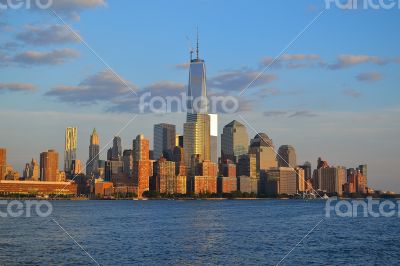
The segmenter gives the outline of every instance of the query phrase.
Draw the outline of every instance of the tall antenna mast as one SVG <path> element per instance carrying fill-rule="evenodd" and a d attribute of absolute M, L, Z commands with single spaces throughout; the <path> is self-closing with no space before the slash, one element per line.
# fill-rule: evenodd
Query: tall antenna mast
<path fill-rule="evenodd" d="M 197 39 L 196 54 L 198 60 L 199 58 L 199 37 L 198 26 L 197 29 Z"/>

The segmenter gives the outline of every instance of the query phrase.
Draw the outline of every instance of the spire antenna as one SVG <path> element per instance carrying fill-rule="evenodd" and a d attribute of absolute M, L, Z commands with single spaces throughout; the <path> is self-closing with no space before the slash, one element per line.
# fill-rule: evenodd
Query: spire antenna
<path fill-rule="evenodd" d="M 196 54 L 198 60 L 199 58 L 199 35 L 198 26 L 197 29 L 197 39 Z"/>

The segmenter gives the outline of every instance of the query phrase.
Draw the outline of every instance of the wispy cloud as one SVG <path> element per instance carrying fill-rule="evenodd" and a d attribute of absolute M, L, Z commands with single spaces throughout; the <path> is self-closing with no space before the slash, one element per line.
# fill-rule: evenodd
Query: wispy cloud
<path fill-rule="evenodd" d="M 259 73 L 257 71 L 247 70 L 234 70 L 236 71 L 223 72 L 215 76 L 210 78 L 207 83 L 209 87 L 217 89 L 224 91 L 238 91 L 243 89 L 258 76 Z M 253 85 L 253 87 L 257 87 L 265 85 L 274 81 L 278 79 L 277 75 L 271 74 L 264 74 L 257 79 L 257 80 Z"/>
<path fill-rule="evenodd" d="M 343 94 L 350 97 L 355 98 L 360 98 L 358 97 L 362 96 L 361 92 L 353 89 L 345 89 L 344 91 L 343 89 Z"/>
<path fill-rule="evenodd" d="M 36 88 L 33 84 L 27 83 L 0 83 L 0 94 L 2 91 L 17 92 L 31 92 L 36 90 Z"/>
<path fill-rule="evenodd" d="M 319 65 L 321 60 L 320 55 L 316 54 L 283 54 L 279 59 L 274 62 L 274 57 L 267 56 L 261 59 L 261 65 L 264 66 L 269 66 L 272 68 L 283 68 L 294 69 L 310 67 L 314 67 Z"/>
<path fill-rule="evenodd" d="M 60 44 L 75 42 L 78 42 L 78 40 L 74 34 L 68 28 L 63 25 L 26 25 L 24 31 L 16 35 L 16 39 L 25 43 L 33 45 L 39 45 Z"/>
<path fill-rule="evenodd" d="M 188 63 L 179 63 L 181 64 L 176 64 L 174 67 L 177 69 L 183 70 L 187 70 L 189 68 L 190 64 Z"/>
<path fill-rule="evenodd" d="M 382 58 L 377 56 L 363 55 L 340 55 L 335 59 L 337 60 L 333 64 L 329 64 L 328 67 L 329 69 L 334 70 L 348 68 L 353 66 L 362 64 L 367 63 L 369 63 L 377 65 L 385 65 L 389 63 L 396 63 L 397 59 L 395 58 Z"/>
<path fill-rule="evenodd" d="M 29 51 L 24 52 L 16 55 L 10 59 L 11 63 L 16 63 L 23 66 L 34 65 L 52 65 L 63 64 L 66 60 L 78 57 L 79 53 L 75 50 L 67 48 L 62 49 L 57 49 L 49 52 Z"/>
<path fill-rule="evenodd" d="M 77 85 L 75 86 L 68 86 L 64 85 L 58 86 L 45 93 L 46 96 L 51 96 L 57 98 L 59 101 L 83 104 L 96 103 L 100 101 L 110 101 L 118 99 L 120 97 L 127 97 L 132 93 L 129 88 L 118 79 L 112 72 L 107 70 L 108 71 L 102 71 L 94 75 L 90 76 Z M 137 89 L 136 86 L 128 81 L 124 81 L 132 88 Z"/>
<path fill-rule="evenodd" d="M 317 116 L 317 114 L 309 110 L 268 110 L 263 113 L 264 116 L 271 117 L 291 118 L 302 117 L 313 117 Z"/>
<path fill-rule="evenodd" d="M 354 77 L 359 81 L 362 82 L 374 82 L 380 80 L 381 80 L 382 77 L 380 73 L 378 72 L 364 72 L 366 73 L 361 73 Z"/>

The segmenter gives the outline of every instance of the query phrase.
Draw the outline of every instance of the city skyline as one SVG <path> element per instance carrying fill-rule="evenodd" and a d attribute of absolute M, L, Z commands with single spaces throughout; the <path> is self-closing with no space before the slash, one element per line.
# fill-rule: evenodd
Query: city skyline
<path fill-rule="evenodd" d="M 243 98 L 250 102 L 240 114 L 246 121 L 234 114 L 220 115 L 218 137 L 223 126 L 235 119 L 246 125 L 250 136 L 255 136 L 255 131 L 268 133 L 276 145 L 290 144 L 295 146 L 299 163 L 306 161 L 314 162 L 320 155 L 336 165 L 349 165 L 368 164 L 371 186 L 384 190 L 400 190 L 400 183 L 397 172 L 398 155 L 399 107 L 396 101 L 399 92 L 396 88 L 398 64 L 397 34 L 390 35 L 370 26 L 370 16 L 376 16 L 381 27 L 398 22 L 395 10 L 375 11 L 350 11 L 346 14 L 338 10 L 329 10 L 289 49 L 275 66 L 264 74 L 262 80 L 244 93 Z M 1 13 L 2 31 L 5 37 L 1 50 L 3 57 L 0 87 L 1 97 L 0 119 L 5 122 L 0 126 L 2 138 L 7 139 L 8 160 L 20 173 L 33 156 L 38 161 L 40 152 L 53 148 L 62 155 L 63 144 L 60 138 L 67 126 L 72 125 L 79 127 L 78 150 L 77 158 L 84 162 L 88 157 L 87 138 L 94 127 L 99 128 L 101 145 L 106 145 L 132 116 L 132 109 L 119 98 L 127 96 L 126 90 L 87 49 L 71 37 L 57 18 L 45 16 L 39 12 L 18 11 L 10 22 L 9 14 Z M 221 32 L 222 28 L 214 28 L 224 6 L 205 1 L 201 4 L 188 4 L 187 8 L 194 8 L 210 15 L 208 21 L 187 15 L 168 20 L 168 16 L 162 13 L 162 4 L 153 10 L 159 21 L 168 21 L 163 27 L 174 27 L 175 31 L 168 38 L 163 34 L 149 36 L 133 23 L 129 26 L 140 39 L 139 43 L 128 37 L 133 46 L 129 48 L 119 42 L 118 49 L 127 53 L 122 57 L 108 48 L 116 44 L 111 39 L 90 31 L 95 22 L 116 40 L 121 37 L 111 31 L 113 27 L 121 26 L 120 32 L 129 31 L 116 16 L 127 13 L 111 0 L 106 7 L 100 4 L 79 13 L 81 21 L 68 19 L 68 11 L 60 11 L 62 16 L 118 73 L 133 88 L 141 92 L 150 91 L 161 95 L 167 90 L 173 94 L 186 90 L 189 55 L 187 36 L 195 47 L 196 27 L 199 26 L 201 54 L 207 61 L 209 92 L 238 94 L 262 67 L 272 59 L 297 32 L 314 18 L 323 7 L 323 3 L 316 1 L 311 4 L 293 3 L 295 20 L 287 21 L 274 14 L 289 7 L 275 2 L 258 4 L 264 8 L 252 9 L 254 15 L 242 26 L 223 14 L 225 21 L 236 25 L 236 29 Z M 153 123 L 175 123 L 178 132 L 183 133 L 184 113 L 164 114 L 141 114 L 120 134 L 123 148 L 130 146 L 130 139 L 142 133 L 152 141 Z M 28 50 L 49 54 L 40 61 L 29 58 Z M 63 39 L 42 39 L 52 32 L 62 32 Z M 169 5 L 174 14 L 179 14 L 180 3 L 172 1 Z M 147 31 L 159 33 L 162 26 L 154 24 L 148 26 Z M 232 13 L 239 15 L 243 4 L 232 4 Z M 354 41 L 327 45 L 338 37 Z M 275 20 L 282 24 L 282 28 L 268 27 Z M 333 20 L 331 16 L 340 12 L 342 20 Z M 105 83 L 116 98 L 112 98 L 101 82 Z M 371 43 L 371 35 L 375 36 L 373 44 L 366 47 L 362 43 Z M 113 18 L 104 20 L 111 25 L 104 25 L 98 18 Z M 142 8 L 150 8 L 151 4 L 140 3 Z M 239 34 L 244 42 L 234 42 Z M 41 31 L 39 25 L 47 25 Z M 254 26 L 253 30 L 247 31 L 249 26 Z M 75 49 L 79 54 L 67 49 Z"/>

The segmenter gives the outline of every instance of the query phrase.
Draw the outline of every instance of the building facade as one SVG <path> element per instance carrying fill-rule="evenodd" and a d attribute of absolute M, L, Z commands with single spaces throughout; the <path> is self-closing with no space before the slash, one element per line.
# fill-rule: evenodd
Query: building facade
<path fill-rule="evenodd" d="M 72 169 L 71 170 L 72 161 L 76 159 L 77 145 L 77 127 L 68 127 L 66 128 L 65 137 L 65 143 L 64 164 L 64 171 L 67 173 L 71 173 Z"/>
<path fill-rule="evenodd" d="M 249 142 L 247 130 L 245 126 L 239 122 L 234 120 L 228 124 L 224 126 L 223 131 L 221 135 L 221 159 L 223 160 L 228 159 L 234 161 L 232 162 L 237 162 L 240 155 L 247 154 L 248 150 Z"/>
<path fill-rule="evenodd" d="M 162 156 L 164 152 L 171 153 L 172 153 L 174 146 L 175 148 L 176 140 L 176 126 L 172 124 L 160 123 L 162 124 L 158 124 L 154 125 L 154 139 L 153 143 L 154 147 L 153 152 L 154 150 L 154 159 L 157 160 Z"/>
<path fill-rule="evenodd" d="M 49 150 L 46 152 L 42 152 L 40 155 L 40 180 L 42 181 L 53 182 L 57 182 L 58 180 L 58 153 L 54 150 Z M 72 160 L 71 163 L 72 165 Z"/>
<path fill-rule="evenodd" d="M 296 155 L 296 153 L 294 147 L 290 145 L 282 145 L 278 150 L 278 157 L 277 155 L 278 163 L 278 167 L 291 167 L 293 168 L 297 166 Z"/>

